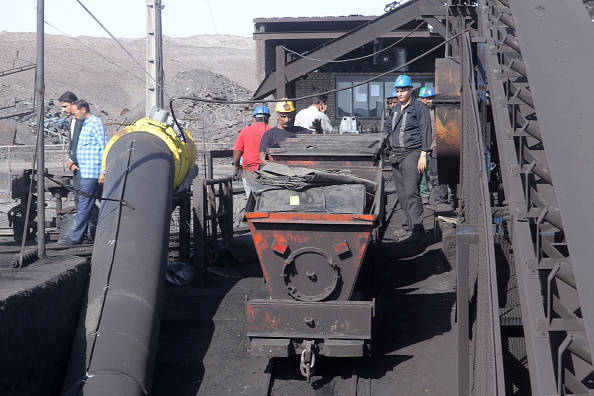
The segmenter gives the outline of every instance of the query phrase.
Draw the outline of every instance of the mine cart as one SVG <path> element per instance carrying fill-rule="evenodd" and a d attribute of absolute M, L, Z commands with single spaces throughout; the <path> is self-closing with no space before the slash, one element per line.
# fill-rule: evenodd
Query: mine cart
<path fill-rule="evenodd" d="M 381 134 L 343 135 L 321 134 L 299 134 L 294 137 L 274 145 L 268 148 L 268 156 L 272 161 L 289 165 L 298 165 L 302 164 L 315 165 L 324 165 L 334 167 L 369 166 L 378 166 L 382 157 L 384 140 L 386 136 Z"/>
<path fill-rule="evenodd" d="M 301 353 L 301 373 L 309 379 L 317 355 L 336 357 L 357 357 L 369 354 L 374 312 L 374 300 L 362 300 L 354 290 L 359 276 L 371 265 L 364 259 L 372 236 L 383 224 L 384 194 L 381 166 L 348 166 L 335 160 L 335 169 L 351 175 L 355 180 L 347 183 L 335 182 L 326 184 L 317 180 L 307 187 L 269 189 L 255 193 L 255 199 L 250 199 L 245 217 L 249 224 L 270 295 L 269 299 L 246 299 L 247 329 L 251 354 L 257 356 L 284 357 Z M 325 174 L 332 168 L 324 159 L 324 149 L 310 149 L 325 165 L 311 165 L 305 160 L 297 166 L 275 165 L 291 169 L 300 175 L 308 172 Z M 381 147 L 380 143 L 372 145 L 364 155 L 369 159 L 377 156 Z M 290 176 L 286 185 L 296 187 Z M 295 150 L 287 143 L 287 153 Z"/>

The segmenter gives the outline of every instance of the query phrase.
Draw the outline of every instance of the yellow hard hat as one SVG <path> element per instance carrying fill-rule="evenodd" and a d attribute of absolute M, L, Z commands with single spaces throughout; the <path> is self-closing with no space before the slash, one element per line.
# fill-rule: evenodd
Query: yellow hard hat
<path fill-rule="evenodd" d="M 286 101 L 286 100 L 281 102 L 277 102 L 275 110 L 277 111 L 275 112 L 285 113 L 289 113 L 295 111 L 295 108 L 292 101 Z M 282 99 L 286 99 L 288 98 L 284 98 Z"/>

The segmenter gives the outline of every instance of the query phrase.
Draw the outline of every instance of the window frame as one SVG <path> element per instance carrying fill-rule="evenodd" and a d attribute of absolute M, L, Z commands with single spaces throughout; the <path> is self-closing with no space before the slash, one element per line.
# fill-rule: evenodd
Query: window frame
<path fill-rule="evenodd" d="M 344 117 L 355 117 L 363 119 L 380 119 L 382 110 L 385 106 L 386 102 L 386 96 L 393 87 L 397 75 L 385 76 L 361 86 L 342 91 L 336 92 L 335 109 L 335 114 L 337 119 L 341 119 Z M 335 85 L 337 89 L 356 84 L 369 79 L 374 75 L 337 75 L 335 78 Z M 406 74 L 410 76 L 413 83 L 413 90 L 416 98 L 421 87 L 426 86 L 435 87 L 435 79 L 434 75 L 424 75 Z M 370 90 L 376 93 L 372 86 L 379 86 L 380 90 L 379 95 L 370 96 Z M 366 110 L 357 106 L 357 103 L 365 103 L 367 104 Z M 361 95 L 365 95 L 366 101 L 360 100 L 364 97 Z M 345 107 L 351 112 L 345 112 Z M 370 98 L 379 99 L 371 101 Z"/>

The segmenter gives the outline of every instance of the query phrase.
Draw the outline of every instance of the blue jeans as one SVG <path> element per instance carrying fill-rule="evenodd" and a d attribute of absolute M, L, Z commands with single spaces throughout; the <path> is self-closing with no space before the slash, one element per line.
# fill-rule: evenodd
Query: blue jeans
<path fill-rule="evenodd" d="M 95 201 L 95 198 L 89 198 L 79 194 L 79 200 L 77 216 L 77 223 L 75 228 L 70 235 L 70 240 L 81 243 L 83 240 L 86 233 L 89 221 Z M 85 178 L 81 178 L 80 190 L 96 196 L 100 196 L 102 191 L 102 185 L 99 184 L 97 179 Z"/>
<path fill-rule="evenodd" d="M 418 162 L 420 155 L 420 149 L 412 152 L 398 164 L 393 163 L 392 168 L 395 186 L 396 191 L 400 205 L 406 217 L 406 222 L 412 231 L 424 231 L 423 220 L 423 209 L 422 200 L 420 194 L 420 186 L 422 174 L 418 172 Z"/>

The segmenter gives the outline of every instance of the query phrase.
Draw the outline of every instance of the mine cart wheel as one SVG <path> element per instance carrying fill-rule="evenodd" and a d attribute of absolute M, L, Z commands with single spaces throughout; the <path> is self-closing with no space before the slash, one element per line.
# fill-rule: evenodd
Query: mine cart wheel
<path fill-rule="evenodd" d="M 281 276 L 285 284 L 285 288 L 289 294 L 295 299 L 299 301 L 306 301 L 317 302 L 322 301 L 332 294 L 336 288 L 340 276 L 336 268 L 336 264 L 329 254 L 322 249 L 311 247 L 304 247 L 292 253 L 284 264 Z M 319 294 L 313 294 L 310 289 L 321 290 Z M 324 284 L 317 284 L 321 281 L 327 282 L 328 285 L 324 288 Z"/>

